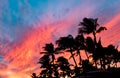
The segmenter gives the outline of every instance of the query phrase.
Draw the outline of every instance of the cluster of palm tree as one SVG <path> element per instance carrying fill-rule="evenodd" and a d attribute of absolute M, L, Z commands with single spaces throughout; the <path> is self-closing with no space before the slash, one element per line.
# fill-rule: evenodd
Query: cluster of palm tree
<path fill-rule="evenodd" d="M 46 52 L 41 52 L 39 53 L 44 55 L 40 58 L 39 63 L 41 64 L 40 69 L 41 67 L 41 71 L 39 75 L 37 77 L 35 73 L 32 74 L 32 78 L 64 78 L 67 76 L 71 78 L 78 76 L 80 76 L 82 73 L 94 70 L 96 70 L 100 69 L 105 70 L 115 67 L 117 67 L 117 64 L 120 60 L 120 53 L 116 47 L 111 44 L 106 47 L 103 46 L 101 42 L 101 39 L 97 40 L 96 34 L 100 33 L 101 31 L 106 30 L 106 28 L 99 25 L 97 21 L 99 19 L 88 18 L 84 18 L 82 22 L 80 22 L 79 27 L 79 32 L 74 38 L 72 35 L 64 36 L 66 37 L 61 37 L 57 40 L 56 41 L 57 46 L 55 47 L 54 48 L 54 44 L 50 43 L 46 44 L 44 48 L 44 51 Z M 69 59 L 68 59 L 64 56 L 54 57 L 57 55 L 55 54 L 66 53 L 64 52 L 69 52 L 70 54 L 70 58 L 72 58 L 73 62 L 73 64 L 70 63 Z M 85 52 L 87 59 L 83 59 L 81 55 L 81 52 Z M 79 60 L 75 60 L 78 58 L 79 58 Z M 77 56 L 79 57 L 76 57 Z"/>

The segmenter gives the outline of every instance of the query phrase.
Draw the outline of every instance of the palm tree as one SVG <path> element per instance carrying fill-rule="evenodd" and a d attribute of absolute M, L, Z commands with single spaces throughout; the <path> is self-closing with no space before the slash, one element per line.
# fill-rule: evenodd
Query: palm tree
<path fill-rule="evenodd" d="M 74 47 L 76 51 L 76 53 L 79 57 L 79 62 L 80 66 L 82 63 L 82 59 L 80 54 L 80 50 L 84 50 L 85 48 L 85 43 L 84 45 L 85 41 L 83 34 L 80 34 L 76 36 L 75 39 L 75 47 Z"/>
<path fill-rule="evenodd" d="M 48 43 L 50 44 L 46 44 L 45 47 L 43 47 L 45 51 L 46 52 L 40 52 L 40 54 L 50 55 L 48 56 L 51 57 L 51 63 L 54 63 L 55 58 L 55 54 L 59 54 L 63 52 L 58 52 L 52 43 Z"/>
<path fill-rule="evenodd" d="M 67 59 L 62 56 L 60 57 L 58 57 L 57 62 L 57 63 L 60 68 L 60 70 L 63 72 L 61 72 L 63 76 L 67 75 L 70 76 L 71 72 L 70 65 Z"/>
<path fill-rule="evenodd" d="M 94 51 L 92 56 L 96 66 L 97 69 L 97 63 L 96 63 L 99 59 L 100 65 L 102 66 L 101 57 L 102 57 L 104 52 L 103 51 L 103 47 L 101 43 L 101 39 L 99 39 L 98 43 L 95 45 L 97 46 L 95 50 L 96 51 Z M 94 48 L 95 48 L 95 47 L 94 46 Z M 101 68 L 102 68 L 102 67 L 101 67 Z"/>
<path fill-rule="evenodd" d="M 96 19 L 90 18 L 84 18 L 82 22 L 80 22 L 79 26 L 80 26 L 79 30 L 79 34 L 83 33 L 86 34 L 91 34 L 92 32 L 94 40 L 91 39 L 93 38 L 88 37 L 86 40 L 87 48 L 86 48 L 88 52 L 93 53 L 91 54 L 95 54 L 93 56 L 98 53 L 96 53 L 97 46 L 96 33 L 100 33 L 101 31 L 106 30 L 106 28 L 101 26 L 99 28 L 99 25 L 97 21 L 98 21 L 97 17 Z"/>
<path fill-rule="evenodd" d="M 74 57 L 73 51 L 74 51 L 75 42 L 73 36 L 71 35 L 66 36 L 68 37 L 61 37 L 56 41 L 56 45 L 57 44 L 59 49 L 61 50 L 65 50 L 70 52 L 71 53 L 71 57 L 72 57 L 76 67 L 77 67 L 77 63 Z"/>
<path fill-rule="evenodd" d="M 85 34 L 89 34 L 92 33 L 94 37 L 94 43 L 96 44 L 98 42 L 96 41 L 96 33 L 100 33 L 102 30 L 106 30 L 106 28 L 105 27 L 99 27 L 99 25 L 97 21 L 98 19 L 96 18 L 96 19 L 93 19 L 93 18 L 85 18 L 83 19 L 83 22 L 80 22 L 79 26 L 81 27 L 79 28 L 79 33 L 85 33 Z M 99 27 L 99 28 L 98 27 Z"/>
<path fill-rule="evenodd" d="M 43 69 L 40 74 L 41 77 L 48 77 L 46 76 L 51 77 L 52 77 L 52 72 L 53 74 L 52 68 L 52 64 L 50 63 L 50 59 L 49 55 L 43 55 L 40 59 L 38 63 L 42 64 L 41 65 L 40 68 L 44 68 Z"/>
<path fill-rule="evenodd" d="M 88 56 L 87 53 L 88 51 L 90 54 L 94 54 L 95 50 L 95 45 L 93 39 L 91 37 L 87 37 L 86 40 L 85 44 L 86 46 L 86 50 L 87 52 L 85 52 L 87 56 L 88 59 L 90 57 Z"/>
<path fill-rule="evenodd" d="M 42 58 L 41 58 L 39 63 L 43 64 L 41 65 L 41 69 L 42 68 L 46 68 L 46 70 L 43 70 L 41 73 L 47 72 L 45 73 L 49 74 L 49 75 L 51 78 L 53 74 L 55 77 L 58 77 L 58 71 L 57 70 L 58 66 L 54 63 L 55 61 L 55 54 L 59 54 L 63 52 L 58 52 L 57 50 L 52 43 L 48 43 L 50 44 L 46 44 L 45 47 L 43 47 L 45 51 L 46 52 L 40 52 L 40 54 L 44 54 Z M 44 67 L 44 66 L 45 66 L 46 67 Z"/>

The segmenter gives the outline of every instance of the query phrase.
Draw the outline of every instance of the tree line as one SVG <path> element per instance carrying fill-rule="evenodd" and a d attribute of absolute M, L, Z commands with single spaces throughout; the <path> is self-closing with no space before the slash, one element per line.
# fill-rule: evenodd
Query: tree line
<path fill-rule="evenodd" d="M 97 37 L 96 33 L 97 34 L 98 34 L 102 32 L 103 30 L 107 30 L 107 28 L 99 25 L 98 23 L 98 19 L 96 17 L 95 19 L 91 18 L 83 18 L 82 22 L 79 23 L 78 34 L 74 37 L 70 34 L 67 36 L 61 37 L 57 40 L 56 41 L 56 48 L 55 45 L 53 43 L 49 43 L 45 44 L 44 48 L 44 52 L 40 52 L 40 54 L 44 55 L 42 57 L 41 56 L 38 63 L 40 64 L 41 72 L 37 76 L 36 73 L 34 73 L 32 74 L 32 78 L 70 78 L 68 77 L 72 78 L 80 76 L 83 73 L 96 70 L 108 70 L 112 68 L 117 68 L 117 63 L 120 62 L 120 52 L 118 51 L 118 47 L 115 47 L 115 46 L 111 44 L 106 47 L 103 46 L 101 40 L 102 39 Z M 69 59 L 65 58 L 64 53 L 67 52 L 71 55 L 70 56 Z M 84 52 L 87 58 L 85 59 L 82 58 L 81 53 L 82 52 Z M 63 56 L 55 57 L 56 55 L 60 54 L 63 53 Z M 74 64 L 72 64 L 68 61 L 71 59 L 72 59 Z M 80 59 L 76 60 L 77 56 Z M 96 39 L 98 38 L 98 40 Z"/>

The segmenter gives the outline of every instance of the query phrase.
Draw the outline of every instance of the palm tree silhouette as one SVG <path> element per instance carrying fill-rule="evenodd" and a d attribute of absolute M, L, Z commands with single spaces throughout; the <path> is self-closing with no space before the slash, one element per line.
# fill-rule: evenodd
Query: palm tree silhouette
<path fill-rule="evenodd" d="M 96 33 L 100 33 L 101 31 L 106 30 L 106 28 L 101 26 L 99 28 L 99 25 L 97 21 L 99 19 L 95 18 L 97 19 L 89 18 L 84 18 L 82 22 L 80 22 L 79 26 L 80 26 L 79 30 L 79 34 L 82 33 L 87 34 L 91 34 L 92 32 L 94 39 L 93 41 L 92 38 L 88 37 L 86 40 L 87 49 L 91 54 L 92 52 L 94 57 L 95 57 L 97 53 L 96 52 L 97 46 Z M 100 49 L 100 51 L 101 51 L 101 50 Z M 97 59 L 97 58 L 96 57 L 96 59 Z"/>
<path fill-rule="evenodd" d="M 80 34 L 76 36 L 75 39 L 75 47 L 74 47 L 76 51 L 76 53 L 79 57 L 79 62 L 80 66 L 82 63 L 82 59 L 80 54 L 80 50 L 84 50 L 85 48 L 85 43 L 84 45 L 85 41 L 83 34 Z"/>
<path fill-rule="evenodd" d="M 50 55 L 48 56 L 51 57 L 51 63 L 54 63 L 55 58 L 55 54 L 59 54 L 61 52 L 56 51 L 56 50 L 53 44 L 51 43 L 47 44 L 46 43 L 45 47 L 43 47 L 45 51 L 46 52 L 40 52 L 40 54 Z"/>
<path fill-rule="evenodd" d="M 71 72 L 70 65 L 67 59 L 62 56 L 60 57 L 58 57 L 57 61 L 58 67 L 59 65 L 61 72 L 62 70 L 61 74 L 62 72 L 62 76 L 67 76 L 65 75 L 70 76 Z"/>
<path fill-rule="evenodd" d="M 107 29 L 105 27 L 99 27 L 99 25 L 98 22 L 97 22 L 98 18 L 94 19 L 93 18 L 84 18 L 82 22 L 80 22 L 79 26 L 81 27 L 79 28 L 79 33 L 85 33 L 85 34 L 89 34 L 92 33 L 94 37 L 94 42 L 96 45 L 97 41 L 96 41 L 96 33 L 100 33 L 102 31 Z M 99 27 L 99 28 L 98 27 Z"/>
<path fill-rule="evenodd" d="M 43 55 L 40 59 L 38 63 L 40 63 L 42 65 L 39 67 L 44 69 L 41 71 L 40 76 L 46 78 L 48 75 L 48 77 L 52 77 L 52 72 L 53 74 L 52 68 L 52 64 L 50 63 L 50 59 L 49 55 Z"/>
<path fill-rule="evenodd" d="M 58 77 L 58 73 L 57 68 L 58 68 L 57 64 L 53 63 L 55 62 L 55 54 L 59 54 L 63 52 L 58 52 L 57 50 L 52 43 L 48 43 L 50 44 L 46 44 L 45 47 L 43 47 L 45 51 L 46 52 L 40 52 L 40 54 L 44 54 L 42 58 L 40 59 L 39 63 L 43 64 L 41 66 L 41 68 L 46 68 L 47 69 L 42 71 L 41 73 L 45 74 L 43 73 L 47 72 L 47 75 L 48 73 L 51 78 L 54 74 L 55 77 Z M 47 65 L 48 66 L 46 66 L 46 65 Z M 44 67 L 44 66 L 45 66 L 45 67 Z"/>
<path fill-rule="evenodd" d="M 74 50 L 74 46 L 75 42 L 73 36 L 71 35 L 66 36 L 68 37 L 61 37 L 56 41 L 56 45 L 57 44 L 59 49 L 69 51 L 71 53 L 71 57 L 72 57 L 76 67 L 78 67 L 77 64 L 76 60 L 75 60 L 73 52 Z"/>
<path fill-rule="evenodd" d="M 87 37 L 86 39 L 85 46 L 86 44 L 86 49 L 85 47 L 86 51 L 88 51 L 84 53 L 86 53 L 87 58 L 89 58 L 88 54 L 87 56 L 87 52 L 89 53 L 92 54 L 94 54 L 95 50 L 95 45 L 93 39 L 91 37 Z"/>
<path fill-rule="evenodd" d="M 91 46 L 91 48 L 93 44 L 94 46 L 94 51 L 92 48 L 91 50 L 92 56 L 96 67 L 97 69 L 97 61 L 100 60 L 100 65 L 102 65 L 102 63 L 100 59 L 103 54 L 103 47 L 101 43 L 101 37 L 96 45 L 97 46 L 95 50 L 95 48 L 94 42 L 91 40 L 90 40 L 92 44 Z M 89 42 L 89 44 L 90 44 L 90 43 Z M 92 53 L 92 51 L 93 51 L 93 52 Z"/>

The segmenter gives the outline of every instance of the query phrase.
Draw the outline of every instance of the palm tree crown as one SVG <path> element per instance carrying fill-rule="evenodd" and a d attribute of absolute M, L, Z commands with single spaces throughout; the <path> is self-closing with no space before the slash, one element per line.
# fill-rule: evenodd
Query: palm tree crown
<path fill-rule="evenodd" d="M 80 26 L 79 33 L 84 33 L 89 34 L 94 31 L 95 31 L 97 26 L 99 26 L 99 24 L 97 22 L 98 19 L 97 18 L 95 19 L 89 18 L 85 18 L 84 17 L 83 22 L 82 22 L 78 25 L 82 25 L 82 26 L 81 28 Z"/>

